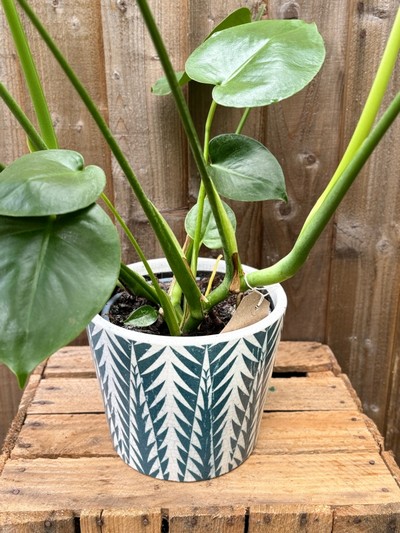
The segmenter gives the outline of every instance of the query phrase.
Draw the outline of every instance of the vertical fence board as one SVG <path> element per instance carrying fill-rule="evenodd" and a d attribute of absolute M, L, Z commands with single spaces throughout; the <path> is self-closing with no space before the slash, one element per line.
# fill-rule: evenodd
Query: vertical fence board
<path fill-rule="evenodd" d="M 382 141 L 377 153 L 373 155 L 336 214 L 336 238 L 333 249 L 328 320 L 329 327 L 327 339 L 360 396 L 366 413 L 373 418 L 382 430 L 389 400 L 390 382 L 395 377 L 391 374 L 398 347 L 394 348 L 394 341 L 400 293 L 400 225 L 399 221 L 400 199 L 400 181 L 396 178 L 400 173 L 400 163 L 398 155 L 398 142 L 400 131 L 400 123 L 398 119 Z M 348 44 L 344 124 L 344 138 L 348 140 L 355 125 L 371 84 L 399 3 L 394 0 L 353 2 L 349 18 L 350 34 Z M 393 97 L 400 84 L 400 70 L 398 68 L 388 93 Z"/>
<path fill-rule="evenodd" d="M 109 108 L 110 126 L 133 167 L 144 189 L 182 240 L 183 236 L 183 220 L 187 206 L 187 149 L 171 97 L 156 97 L 151 92 L 151 87 L 163 74 L 161 66 L 146 30 L 136 3 L 102 0 L 106 80 Z M 187 54 L 186 0 L 171 2 L 166 10 L 160 1 L 152 0 L 150 4 L 171 56 L 172 63 L 177 70 L 183 67 L 184 59 Z M 158 256 L 162 253 L 154 239 L 148 239 L 149 227 L 137 202 L 133 197 L 120 169 L 114 163 L 113 176 L 116 204 L 149 258 Z M 128 243 L 124 240 L 123 257 L 127 261 L 135 258 Z"/>
<path fill-rule="evenodd" d="M 273 263 L 288 252 L 295 240 L 308 213 L 332 175 L 337 165 L 339 151 L 341 98 L 344 67 L 344 46 L 347 28 L 347 1 L 333 2 L 322 2 L 318 0 L 309 0 L 300 4 L 290 2 L 270 1 L 270 18 L 300 18 L 310 22 L 315 21 L 325 41 L 327 56 L 321 71 L 309 86 L 300 93 L 268 109 L 265 133 L 265 142 L 281 163 L 286 175 L 289 203 L 277 202 L 274 206 L 267 202 L 264 209 L 264 246 L 263 263 Z M 313 250 L 305 267 L 283 285 L 288 295 L 288 308 L 284 336 L 288 339 L 308 339 L 323 340 L 325 336 L 331 241 L 331 225 L 324 232 Z"/>

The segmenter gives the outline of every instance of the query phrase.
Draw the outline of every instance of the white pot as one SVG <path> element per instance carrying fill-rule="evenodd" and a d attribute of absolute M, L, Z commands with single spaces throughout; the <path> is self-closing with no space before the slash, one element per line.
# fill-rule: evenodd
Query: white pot
<path fill-rule="evenodd" d="M 269 315 L 255 324 L 232 332 L 215 335 L 188 337 L 176 337 L 152 335 L 120 328 L 98 315 L 89 324 L 88 333 L 114 447 L 123 460 L 136 470 L 156 478 L 178 481 L 192 481 L 209 479 L 226 473 L 240 465 L 252 452 L 257 436 L 280 335 L 287 302 L 285 293 L 280 285 L 267 286 L 274 308 Z M 165 273 L 170 278 L 168 263 L 164 259 L 150 260 L 151 267 L 155 273 Z M 199 271 L 211 272 L 215 264 L 215 259 L 199 259 Z M 147 274 L 141 262 L 130 267 L 142 274 Z M 218 271 L 223 272 L 226 265 L 221 261 Z M 255 269 L 243 266 L 247 272 Z"/>

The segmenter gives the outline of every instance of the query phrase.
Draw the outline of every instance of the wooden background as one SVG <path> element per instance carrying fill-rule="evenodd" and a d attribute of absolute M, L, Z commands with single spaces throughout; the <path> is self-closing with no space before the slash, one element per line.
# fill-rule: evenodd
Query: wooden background
<path fill-rule="evenodd" d="M 241 6 L 249 6 L 255 14 L 263 3 L 270 18 L 299 18 L 316 22 L 326 42 L 327 58 L 322 71 L 310 86 L 299 95 L 264 110 L 254 110 L 244 132 L 264 142 L 280 161 L 285 171 L 289 196 L 289 203 L 234 204 L 239 224 L 238 233 L 243 261 L 257 267 L 269 265 L 288 252 L 308 212 L 332 174 L 355 125 L 372 80 L 398 6 L 398 0 L 277 1 L 231 0 L 152 0 L 152 5 L 176 68 L 181 69 L 188 54 L 227 13 Z M 375 420 L 386 439 L 386 445 L 400 455 L 400 176 L 399 143 L 400 124 L 398 120 L 364 170 L 310 256 L 308 263 L 295 278 L 283 283 L 290 301 L 283 338 L 295 340 L 317 340 L 329 344 L 361 397 L 365 412 Z M 184 218 L 195 197 L 198 182 L 171 99 L 152 96 L 149 87 L 161 74 L 160 64 L 144 29 L 135 1 L 105 0 L 96 3 L 83 0 L 31 0 L 30 4 L 36 9 L 104 113 L 148 193 L 182 239 Z M 147 235 L 148 226 L 90 118 L 74 96 L 73 91 L 33 30 L 29 29 L 33 50 L 38 54 L 38 62 L 62 146 L 82 151 L 87 163 L 96 163 L 105 169 L 109 178 L 108 193 L 126 217 L 149 257 L 159 256 L 159 247 Z M 23 83 L 3 18 L 0 12 L 0 77 L 19 102 L 27 106 Z M 0 161 L 7 163 L 26 151 L 25 139 L 3 105 L 0 116 Z M 15 383 L 6 368 L 0 368 L 0 442 L 20 396 Z M 190 87 L 187 95 L 196 123 L 200 126 L 209 106 L 209 90 Z M 215 133 L 232 130 L 238 119 L 237 111 L 229 115 L 219 108 L 215 124 Z M 393 96 L 400 85 L 399 66 L 388 92 Z M 134 259 L 125 244 L 124 259 Z"/>

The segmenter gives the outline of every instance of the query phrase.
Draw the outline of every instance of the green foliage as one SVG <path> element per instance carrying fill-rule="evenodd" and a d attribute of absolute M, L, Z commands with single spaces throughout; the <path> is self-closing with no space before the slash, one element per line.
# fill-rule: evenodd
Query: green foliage
<path fill-rule="evenodd" d="M 139 308 L 134 310 L 128 317 L 124 322 L 127 325 L 142 328 L 149 326 L 156 322 L 159 316 L 157 310 L 153 307 L 149 305 L 144 305 Z"/>
<path fill-rule="evenodd" d="M 0 292 L 2 296 L 0 319 L 1 342 L 0 347 L 0 361 L 8 365 L 23 385 L 28 375 L 43 359 L 75 338 L 105 303 L 115 286 L 119 274 L 120 252 L 118 234 L 111 220 L 99 206 L 93 205 L 85 209 L 54 217 L 0 217 L 0 247 L 1 251 L 0 270 Z"/>
<path fill-rule="evenodd" d="M 212 139 L 209 145 L 211 176 L 218 191 L 221 195 L 233 200 L 244 201 L 256 201 L 277 199 L 287 200 L 285 184 L 283 172 L 276 158 L 259 142 L 243 135 L 233 134 L 225 134 Z"/>
<path fill-rule="evenodd" d="M 98 108 L 26 0 L 0 0 L 6 14 L 37 119 L 39 133 L 4 86 L 0 83 L 0 96 L 26 132 L 31 153 L 23 156 L 7 166 L 0 164 L 0 258 L 1 330 L 0 360 L 15 372 L 21 385 L 37 364 L 76 336 L 102 307 L 118 282 L 134 292 L 151 300 L 163 313 L 147 305 L 134 312 L 128 321 L 148 325 L 162 315 L 172 335 L 191 332 L 214 306 L 234 291 L 246 290 L 235 233 L 236 221 L 233 210 L 220 197 L 241 201 L 286 200 L 283 172 L 274 156 L 260 142 L 240 134 L 251 108 L 278 102 L 303 89 L 318 73 L 326 56 L 323 41 L 315 25 L 296 20 L 264 20 L 252 22 L 248 8 L 238 9 L 221 22 L 187 60 L 184 71 L 175 73 L 147 1 L 136 0 L 166 75 L 153 86 L 153 94 L 173 96 L 200 178 L 199 198 L 186 217 L 187 240 L 183 249 L 162 215 L 148 197 Z M 96 166 L 84 166 L 83 157 L 76 152 L 57 149 L 58 144 L 45 97 L 15 4 L 20 5 L 64 71 L 99 128 L 145 214 L 174 274 L 174 281 L 168 294 L 162 290 L 133 234 L 109 199 L 101 194 L 105 184 L 104 172 Z M 400 18 L 398 14 L 379 73 L 379 83 L 374 84 L 366 116 L 344 164 L 311 215 L 291 252 L 276 264 L 248 275 L 248 282 L 253 286 L 279 282 L 293 275 L 303 264 L 311 248 L 367 158 L 400 110 L 399 95 L 371 133 L 370 129 L 399 50 Z M 226 265 L 224 282 L 204 297 L 196 283 L 197 259 L 202 244 L 212 249 L 222 248 Z M 211 107 L 204 127 L 204 145 L 200 141 L 181 87 L 190 80 L 213 85 Z M 120 247 L 118 234 L 108 215 L 95 203 L 101 196 L 144 264 L 150 281 L 120 264 Z M 245 109 L 235 133 L 225 133 L 210 140 L 216 105 Z"/>
<path fill-rule="evenodd" d="M 264 20 L 224 30 L 213 35 L 193 52 L 187 60 L 185 69 L 190 78 L 199 82 L 214 85 L 213 98 L 220 105 L 239 108 L 263 106 L 280 101 L 298 92 L 311 81 L 321 68 L 325 55 L 323 40 L 314 24 L 308 24 L 299 20 Z"/>
<path fill-rule="evenodd" d="M 83 157 L 77 152 L 66 150 L 46 150 L 25 155 L 16 160 L 1 173 L 0 202 L 0 215 L 33 217 L 67 213 L 87 207 L 97 200 L 105 186 L 106 180 L 103 170 L 95 166 L 84 167 Z"/>
<path fill-rule="evenodd" d="M 210 249 L 220 249 L 222 246 L 221 239 L 215 219 L 208 199 L 206 199 L 204 204 L 202 216 L 202 222 L 200 234 L 200 242 Z M 188 213 L 185 220 L 185 229 L 188 235 L 193 239 L 195 238 L 197 222 L 199 214 L 199 205 L 195 204 Z M 234 212 L 227 204 L 223 202 L 223 206 L 234 229 L 236 229 L 236 218 Z"/>

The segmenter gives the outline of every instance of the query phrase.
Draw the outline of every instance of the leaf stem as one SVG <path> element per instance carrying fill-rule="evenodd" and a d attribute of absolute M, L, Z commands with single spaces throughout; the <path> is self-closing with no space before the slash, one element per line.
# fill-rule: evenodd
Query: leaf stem
<path fill-rule="evenodd" d="M 315 243 L 365 163 L 386 132 L 400 112 L 400 91 L 393 100 L 379 121 L 355 153 L 352 159 L 336 181 L 329 189 L 329 194 L 325 194 L 322 202 L 302 230 L 290 253 L 272 266 L 247 275 L 248 282 L 253 286 L 260 286 L 283 281 L 293 276 L 303 265 Z M 244 290 L 246 285 L 243 278 L 242 284 Z"/>
<path fill-rule="evenodd" d="M 152 13 L 149 8 L 147 0 L 137 0 L 139 7 L 163 68 L 173 96 L 197 167 L 201 178 L 203 182 L 223 245 L 224 253 L 227 266 L 227 276 L 233 278 L 236 271 L 236 266 L 233 260 L 233 256 L 237 257 L 238 253 L 235 233 L 228 217 L 224 209 L 220 198 L 212 182 L 208 173 L 206 161 L 204 159 L 200 143 L 188 108 L 180 86 L 178 82 L 168 54 Z"/>
<path fill-rule="evenodd" d="M 39 125 L 40 130 L 44 141 L 49 148 L 58 148 L 58 143 L 45 96 L 24 30 L 13 0 L 1 0 L 3 7 L 14 42 L 31 98 Z"/>
<path fill-rule="evenodd" d="M 200 319 L 203 315 L 201 303 L 201 294 L 189 267 L 186 263 L 182 250 L 174 234 L 160 213 L 148 198 L 129 163 L 101 113 L 85 88 L 41 22 L 25 0 L 17 0 L 37 30 L 77 92 L 94 120 L 122 170 L 152 227 L 167 259 L 186 297 L 189 300 L 192 314 Z"/>
<path fill-rule="evenodd" d="M 102 193 L 101 198 L 110 210 L 116 219 L 131 243 L 137 253 L 147 272 L 153 285 L 153 287 L 156 292 L 159 302 L 162 307 L 164 312 L 163 314 L 171 335 L 180 335 L 180 331 L 177 317 L 174 309 L 168 296 L 160 286 L 157 278 L 153 272 L 139 244 L 128 227 L 116 208 L 104 193 Z"/>
<path fill-rule="evenodd" d="M 318 200 L 309 214 L 306 220 L 302 231 L 304 231 L 310 222 L 324 200 L 339 179 L 341 174 L 350 162 L 353 156 L 369 133 L 372 127 L 380 107 L 392 74 L 400 48 L 400 8 L 399 8 L 380 63 L 363 110 L 351 139 L 341 160 L 334 174 L 325 190 Z"/>
<path fill-rule="evenodd" d="M 33 145 L 37 150 L 44 150 L 48 149 L 48 147 L 33 125 L 25 114 L 22 109 L 18 104 L 13 98 L 4 85 L 0 81 L 0 97 L 4 102 L 22 127 L 26 133 L 29 139 Z"/>
<path fill-rule="evenodd" d="M 193 242 L 193 250 L 191 262 L 192 273 L 196 276 L 198 259 L 201 243 L 201 233 L 203 221 L 204 204 L 206 195 L 206 193 L 203 181 L 201 181 L 197 201 L 198 209 L 195 232 Z M 209 157 L 209 144 L 212 124 L 217 106 L 216 102 L 212 100 L 206 121 L 205 127 L 203 155 L 205 161 L 207 164 Z"/>

